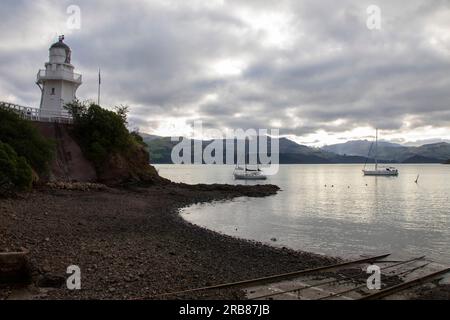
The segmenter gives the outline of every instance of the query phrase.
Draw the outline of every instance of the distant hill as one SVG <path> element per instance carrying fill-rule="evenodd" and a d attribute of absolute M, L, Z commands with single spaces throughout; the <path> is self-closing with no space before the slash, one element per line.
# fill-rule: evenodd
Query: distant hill
<path fill-rule="evenodd" d="M 442 162 L 450 157 L 450 144 L 445 142 L 436 143 L 423 145 L 418 147 L 409 147 L 382 141 L 378 143 L 378 158 L 394 162 L 407 163 L 440 163 Z M 363 140 L 361 141 L 350 141 L 345 143 L 326 146 L 321 149 L 323 150 L 336 153 L 342 155 L 346 155 L 367 156 L 371 149 L 370 157 L 374 157 L 374 148 L 371 141 Z"/>
<path fill-rule="evenodd" d="M 279 138 L 280 164 L 315 163 L 358 163 L 373 162 L 374 151 L 373 147 L 371 148 L 372 142 L 366 140 L 352 141 L 340 144 L 331 145 L 320 148 L 314 148 L 299 144 L 286 138 Z M 450 159 L 450 144 L 445 142 L 429 144 L 417 147 L 408 147 L 393 143 L 382 141 L 378 142 L 378 156 L 379 162 L 392 163 L 442 163 Z M 160 137 L 152 135 L 141 134 L 145 143 L 149 146 L 151 159 L 152 163 L 172 163 L 171 158 L 171 150 L 178 142 L 172 142 L 169 137 Z M 202 141 L 203 148 L 211 142 L 209 141 Z M 224 150 L 227 143 L 231 143 L 223 140 Z M 268 142 L 270 147 L 271 140 L 269 137 Z M 368 158 L 369 150 L 372 150 Z"/>
<path fill-rule="evenodd" d="M 340 155 L 317 148 L 313 148 L 303 145 L 298 144 L 293 141 L 286 138 L 282 138 L 278 139 L 280 155 L 279 153 L 280 164 L 319 164 L 342 163 L 365 163 L 367 159 L 366 157 Z M 170 137 L 158 137 L 147 135 L 142 135 L 144 141 L 149 147 L 151 163 L 162 164 L 172 163 L 171 156 L 172 148 L 179 142 L 172 142 Z M 234 158 L 236 162 L 236 140 L 232 141 L 228 140 L 221 140 L 224 147 L 224 155 L 226 151 L 226 146 L 234 143 L 234 149 L 235 151 Z M 207 146 L 211 141 L 202 141 L 203 148 Z M 273 139 L 268 138 L 268 151 Z M 373 162 L 373 160 L 369 158 L 368 162 Z"/>
<path fill-rule="evenodd" d="M 445 142 L 439 142 L 441 143 L 436 143 L 423 145 L 418 147 L 410 147 L 410 151 L 415 154 L 420 155 L 425 157 L 439 159 L 439 162 L 446 161 L 444 160 L 450 159 L 450 144 Z"/>
<path fill-rule="evenodd" d="M 402 163 L 440 163 L 441 161 L 435 158 L 430 158 L 423 156 L 419 155 L 415 155 L 411 157 L 404 160 Z"/>
<path fill-rule="evenodd" d="M 373 143 L 367 140 L 353 140 L 355 141 L 350 141 L 343 143 L 330 145 L 322 147 L 322 150 L 342 155 L 367 156 L 371 148 Z M 378 151 L 381 152 L 385 149 L 403 147 L 402 145 L 383 141 L 378 141 Z"/>
<path fill-rule="evenodd" d="M 150 141 L 158 139 L 159 139 L 163 138 L 160 136 L 147 134 L 145 133 L 139 133 L 140 136 L 145 140 Z"/>
<path fill-rule="evenodd" d="M 141 135 L 145 143 L 149 147 L 150 161 L 152 163 L 159 164 L 164 163 L 162 164 L 167 164 L 172 163 L 171 156 L 172 148 L 177 143 L 172 142 L 170 137 L 160 137 L 148 135 Z"/>
<path fill-rule="evenodd" d="M 366 156 L 341 155 L 318 148 L 314 148 L 303 145 L 298 144 L 293 141 L 286 138 L 279 138 L 280 156 L 280 163 L 284 164 L 307 163 L 362 163 L 366 162 L 367 158 Z M 372 162 L 374 160 L 369 159 L 368 162 Z"/>

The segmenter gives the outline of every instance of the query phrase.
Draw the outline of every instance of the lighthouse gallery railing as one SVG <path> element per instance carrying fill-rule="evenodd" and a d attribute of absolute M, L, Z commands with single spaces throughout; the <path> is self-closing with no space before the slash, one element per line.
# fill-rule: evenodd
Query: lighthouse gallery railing
<path fill-rule="evenodd" d="M 55 79 L 59 80 L 62 78 L 64 80 L 80 83 L 82 82 L 82 75 L 64 70 L 50 70 L 42 69 L 38 71 L 37 76 L 37 81 L 42 80 L 50 80 Z"/>

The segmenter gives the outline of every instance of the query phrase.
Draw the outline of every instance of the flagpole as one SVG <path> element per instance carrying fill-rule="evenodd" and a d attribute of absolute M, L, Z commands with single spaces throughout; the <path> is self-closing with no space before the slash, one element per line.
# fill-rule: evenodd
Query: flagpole
<path fill-rule="evenodd" d="M 98 103 L 97 103 L 100 107 L 100 99 L 101 87 L 100 89 L 101 85 L 101 71 L 99 67 L 98 82 Z"/>

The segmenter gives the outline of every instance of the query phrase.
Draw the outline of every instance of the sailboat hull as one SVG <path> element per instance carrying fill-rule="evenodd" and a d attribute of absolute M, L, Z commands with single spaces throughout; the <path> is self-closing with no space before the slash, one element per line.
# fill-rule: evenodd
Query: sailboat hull
<path fill-rule="evenodd" d="M 367 176 L 398 176 L 398 172 L 397 170 L 393 171 L 383 170 L 363 170 L 364 175 Z"/>
<path fill-rule="evenodd" d="M 268 178 L 264 175 L 261 175 L 245 174 L 234 173 L 234 178 L 238 180 L 265 180 Z"/>

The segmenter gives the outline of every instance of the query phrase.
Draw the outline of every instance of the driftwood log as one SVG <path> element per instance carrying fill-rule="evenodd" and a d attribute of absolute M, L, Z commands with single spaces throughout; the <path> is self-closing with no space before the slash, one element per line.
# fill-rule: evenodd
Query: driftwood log
<path fill-rule="evenodd" d="M 0 283 L 28 283 L 31 279 L 31 277 L 28 259 L 28 250 L 24 250 L 20 252 L 0 252 Z"/>

